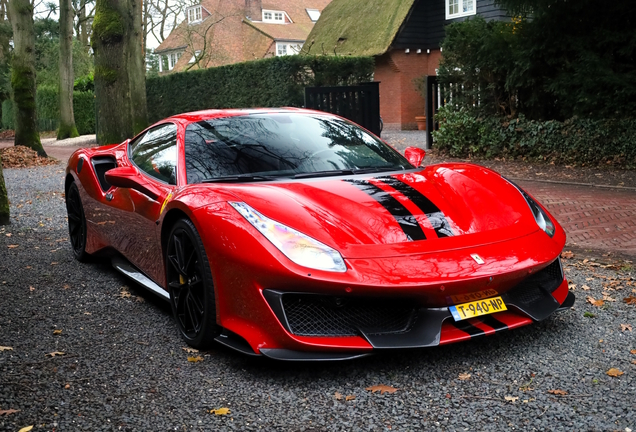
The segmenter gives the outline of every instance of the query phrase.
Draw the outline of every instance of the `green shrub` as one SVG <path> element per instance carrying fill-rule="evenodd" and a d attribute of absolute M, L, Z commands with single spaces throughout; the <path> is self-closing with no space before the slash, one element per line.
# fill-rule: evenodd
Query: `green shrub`
<path fill-rule="evenodd" d="M 433 131 L 434 147 L 443 153 L 456 157 L 475 157 L 492 158 L 496 157 L 517 158 L 521 157 L 560 163 L 595 164 L 601 163 L 622 165 L 627 168 L 636 166 L 636 119 L 589 119 L 574 117 L 563 122 L 554 120 L 546 121 L 529 120 L 521 114 L 516 120 L 497 116 L 479 117 L 477 112 L 465 108 L 454 110 L 448 107 L 443 107 L 436 117 L 440 123 L 439 131 Z"/>
<path fill-rule="evenodd" d="M 371 81 L 374 67 L 374 60 L 368 57 L 292 56 L 284 56 L 200 70 L 171 74 L 147 79 L 146 85 L 149 120 L 153 122 L 175 114 L 197 110 L 217 108 L 303 106 L 304 102 L 304 86 L 348 85 Z"/>
<path fill-rule="evenodd" d="M 11 99 L 7 99 L 2 102 L 2 129 L 14 129 L 14 107 L 13 103 Z"/>
<path fill-rule="evenodd" d="M 50 87 L 40 87 L 37 91 L 36 98 L 38 122 L 38 126 L 40 131 L 56 129 L 59 122 L 58 89 Z M 82 135 L 95 133 L 95 119 L 94 96 L 93 92 L 86 92 L 74 91 L 73 95 L 74 103 L 74 114 L 77 130 Z M 14 103 L 10 100 L 5 100 L 2 104 L 2 127 L 6 129 L 14 129 Z"/>

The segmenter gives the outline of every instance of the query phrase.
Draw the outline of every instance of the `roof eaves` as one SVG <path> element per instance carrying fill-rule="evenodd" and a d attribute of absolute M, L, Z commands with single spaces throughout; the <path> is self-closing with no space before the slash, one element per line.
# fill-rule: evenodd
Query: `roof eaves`
<path fill-rule="evenodd" d="M 249 20 L 243 19 L 242 22 L 246 24 L 255 30 L 259 32 L 264 35 L 273 40 L 275 40 L 275 38 L 269 34 L 265 32 L 261 29 L 252 24 L 253 23 Z"/>
<path fill-rule="evenodd" d="M 175 51 L 187 48 L 188 47 L 187 43 L 186 45 L 176 47 L 161 49 L 163 50 L 156 50 L 155 49 L 154 54 L 159 54 L 172 51 Z"/>

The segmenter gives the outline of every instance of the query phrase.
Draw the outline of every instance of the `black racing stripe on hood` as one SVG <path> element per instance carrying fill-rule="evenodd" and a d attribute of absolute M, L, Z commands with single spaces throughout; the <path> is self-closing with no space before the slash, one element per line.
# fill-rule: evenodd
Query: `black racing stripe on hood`
<path fill-rule="evenodd" d="M 345 181 L 357 187 L 357 188 L 373 198 L 380 204 L 393 216 L 400 226 L 407 237 L 410 241 L 425 240 L 426 237 L 413 214 L 396 199 L 387 192 L 367 181 L 361 180 L 346 179 Z"/>
<path fill-rule="evenodd" d="M 429 199 L 416 189 L 394 177 L 380 177 L 376 179 L 382 181 L 396 190 L 413 202 L 427 217 L 438 237 L 444 237 L 455 236 L 446 217 L 442 211 Z"/>
<path fill-rule="evenodd" d="M 451 321 L 452 325 L 463 332 L 469 334 L 471 337 L 480 336 L 486 333 L 482 330 L 474 326 L 466 321 Z"/>

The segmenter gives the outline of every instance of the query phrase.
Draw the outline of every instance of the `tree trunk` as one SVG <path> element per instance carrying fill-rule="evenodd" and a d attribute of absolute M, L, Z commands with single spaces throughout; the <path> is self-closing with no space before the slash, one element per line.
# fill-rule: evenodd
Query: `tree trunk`
<path fill-rule="evenodd" d="M 16 109 L 15 120 L 15 145 L 23 145 L 33 149 L 41 156 L 47 156 L 41 144 L 37 127 L 36 104 L 36 86 L 35 53 L 34 45 L 35 39 L 33 17 L 33 7 L 29 0 L 10 0 L 9 7 L 13 31 L 14 47 L 11 81 Z"/>
<path fill-rule="evenodd" d="M 2 159 L 0 156 L 0 225 L 6 225 L 10 223 L 10 212 L 9 207 L 8 194 L 6 189 L 5 184 L 2 167 Z"/>
<path fill-rule="evenodd" d="M 60 140 L 79 136 L 75 123 L 73 109 L 73 92 L 74 76 L 72 62 L 73 15 L 70 0 L 60 0 L 59 18 L 60 30 L 59 87 L 60 124 L 57 133 L 57 139 Z"/>
<path fill-rule="evenodd" d="M 101 144 L 119 143 L 145 127 L 147 120 L 145 90 L 145 70 L 143 70 L 143 54 L 141 48 L 141 16 L 137 17 L 141 7 L 140 0 L 97 0 L 93 28 L 92 44 L 95 54 L 95 67 L 94 78 L 96 102 L 96 109 L 98 120 L 97 141 Z M 139 63 L 143 74 L 139 76 Z"/>
<path fill-rule="evenodd" d="M 142 16 L 143 0 L 130 0 L 132 14 L 131 33 L 128 39 L 128 48 L 129 62 L 128 69 L 130 85 L 131 105 L 131 114 L 133 133 L 135 135 L 145 129 L 148 123 L 145 77 L 146 76 L 145 63 L 145 55 L 144 38 Z"/>
<path fill-rule="evenodd" d="M 86 14 L 86 7 L 85 2 L 81 7 L 79 15 L 80 29 L 78 37 L 83 46 L 87 51 L 89 47 L 88 44 L 88 34 Z"/>

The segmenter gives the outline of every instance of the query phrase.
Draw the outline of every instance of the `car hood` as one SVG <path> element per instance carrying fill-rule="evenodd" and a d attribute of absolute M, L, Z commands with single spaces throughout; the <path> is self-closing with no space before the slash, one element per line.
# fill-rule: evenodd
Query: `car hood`
<path fill-rule="evenodd" d="M 475 246 L 508 240 L 531 234 L 539 229 L 525 200 L 516 188 L 498 174 L 485 168 L 468 164 L 439 164 L 415 172 L 316 178 L 299 180 L 235 185 L 223 185 L 224 189 L 266 216 L 293 228 L 337 249 L 346 257 L 385 256 L 412 254 Z"/>

